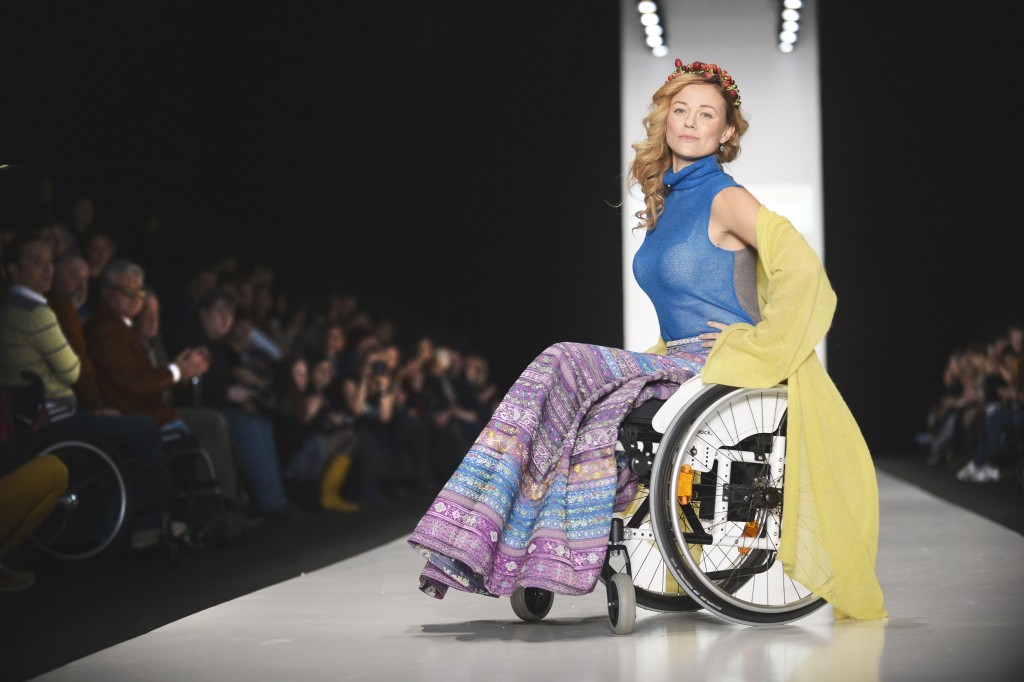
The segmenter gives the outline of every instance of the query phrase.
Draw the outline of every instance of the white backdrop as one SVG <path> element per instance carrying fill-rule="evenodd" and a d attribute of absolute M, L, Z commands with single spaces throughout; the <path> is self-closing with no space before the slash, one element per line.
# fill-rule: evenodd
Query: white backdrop
<path fill-rule="evenodd" d="M 654 58 L 645 43 L 634 0 L 621 0 L 622 175 L 624 182 L 632 151 L 630 144 L 643 137 L 642 118 L 647 114 L 650 97 L 673 69 L 675 58 L 717 63 L 734 77 L 741 92 L 742 107 L 752 125 L 743 140 L 741 156 L 724 169 L 770 209 L 790 219 L 824 261 L 824 230 L 822 214 L 821 143 L 817 39 L 814 0 L 804 0 L 797 49 L 788 54 L 778 51 L 779 3 L 774 0 L 670 0 L 657 2 L 671 51 L 668 57 Z M 632 274 L 632 260 L 644 233 L 630 230 L 637 223 L 633 214 L 643 206 L 637 194 L 625 194 L 622 229 L 624 301 L 624 345 L 629 350 L 645 350 L 659 338 L 656 317 L 648 298 L 636 284 Z M 824 342 L 817 351 L 824 362 Z"/>

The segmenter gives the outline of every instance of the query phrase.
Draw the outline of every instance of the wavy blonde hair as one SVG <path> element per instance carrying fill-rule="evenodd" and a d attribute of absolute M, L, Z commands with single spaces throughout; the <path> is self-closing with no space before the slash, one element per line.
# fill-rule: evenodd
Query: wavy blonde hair
<path fill-rule="evenodd" d="M 653 94 L 648 116 L 642 120 L 647 134 L 646 139 L 632 144 L 635 155 L 629 167 L 629 187 L 639 186 L 645 198 L 645 208 L 634 213 L 639 222 L 634 229 L 653 230 L 664 209 L 666 191 L 662 178 L 671 165 L 671 151 L 666 141 L 666 121 L 671 103 L 675 95 L 687 85 L 697 83 L 714 85 L 721 95 L 728 125 L 734 126 L 734 133 L 724 145 L 724 150 L 716 152 L 715 156 L 719 164 L 733 161 L 739 156 L 741 139 L 749 127 L 749 123 L 739 106 L 734 106 L 720 83 L 708 79 L 699 73 L 684 73 L 668 81 Z"/>

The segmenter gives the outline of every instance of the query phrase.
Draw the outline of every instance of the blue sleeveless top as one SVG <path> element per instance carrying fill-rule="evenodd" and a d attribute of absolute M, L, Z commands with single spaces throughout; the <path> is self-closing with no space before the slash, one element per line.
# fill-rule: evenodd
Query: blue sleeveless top
<path fill-rule="evenodd" d="M 666 341 L 689 338 L 715 330 L 707 325 L 708 320 L 731 324 L 738 322 L 756 323 L 760 319 L 756 294 L 756 252 L 748 247 L 735 252 L 718 248 L 709 240 L 708 231 L 712 200 L 722 189 L 739 185 L 721 169 L 714 155 L 709 155 L 677 172 L 667 171 L 663 181 L 669 190 L 663 212 L 654 230 L 648 231 L 633 260 L 633 273 L 638 284 L 651 300 L 658 316 L 661 336 Z"/>

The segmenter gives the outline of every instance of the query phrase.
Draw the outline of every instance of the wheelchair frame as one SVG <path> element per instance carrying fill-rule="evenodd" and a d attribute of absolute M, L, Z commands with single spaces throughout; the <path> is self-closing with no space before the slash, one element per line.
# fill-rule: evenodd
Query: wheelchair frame
<path fill-rule="evenodd" d="M 4 455 L 23 461 L 53 453 L 67 466 L 69 473 L 68 487 L 49 516 L 30 536 L 30 545 L 42 558 L 67 562 L 107 563 L 127 550 L 135 516 L 135 486 L 131 472 L 132 462 L 124 458 L 115 446 L 93 431 L 63 424 L 58 420 L 36 429 L 44 402 L 41 380 L 32 372 L 24 372 L 28 385 L 11 390 L 13 429 L 8 441 L 3 443 Z M 192 437 L 176 432 L 164 432 L 161 444 L 169 465 L 175 490 L 172 506 L 188 523 L 182 542 L 191 549 L 203 549 L 218 541 L 214 533 L 203 525 L 199 501 L 206 499 L 223 508 L 223 501 L 212 458 Z M 159 547 L 166 564 L 177 561 L 177 548 L 165 517 Z"/>
<path fill-rule="evenodd" d="M 743 625 L 785 624 L 811 614 L 827 603 L 785 574 L 776 557 L 781 530 L 788 400 L 784 384 L 763 390 L 704 384 L 699 376 L 687 381 L 667 401 L 650 401 L 629 413 L 619 429 L 619 451 L 638 478 L 639 490 L 629 507 L 613 519 L 605 564 L 600 578 L 607 590 L 609 621 L 615 634 L 630 634 L 635 627 L 636 607 L 665 612 L 705 610 L 720 620 Z M 513 611 L 524 621 L 540 620 L 550 609 L 554 594 L 538 588 L 520 588 L 512 596 Z"/>

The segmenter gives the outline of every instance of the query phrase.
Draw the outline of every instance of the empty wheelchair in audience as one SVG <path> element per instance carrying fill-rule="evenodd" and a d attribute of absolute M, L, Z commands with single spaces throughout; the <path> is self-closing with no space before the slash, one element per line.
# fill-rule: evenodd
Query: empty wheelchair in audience
<path fill-rule="evenodd" d="M 699 376 L 688 381 L 668 400 L 651 400 L 630 412 L 619 428 L 619 451 L 638 478 L 638 492 L 628 507 L 613 518 L 607 557 L 600 578 L 606 589 L 610 624 L 615 634 L 629 634 L 634 630 L 637 606 L 662 613 L 704 610 L 725 621 L 746 625 L 783 624 L 802 618 L 823 607 L 827 602 L 785 574 L 777 556 L 782 523 L 788 405 L 786 385 L 758 390 L 703 383 Z M 524 621 L 539 621 L 549 612 L 554 597 L 550 591 L 530 587 L 517 589 L 511 598 L 513 611 Z"/>
<path fill-rule="evenodd" d="M 191 433 L 180 429 L 172 428 L 163 430 L 161 434 L 163 448 L 171 473 L 174 493 L 171 508 L 172 516 L 185 524 L 186 528 L 181 540 L 189 549 L 205 549 L 218 543 L 222 539 L 217 524 L 227 506 L 223 496 L 212 457 Z"/>

